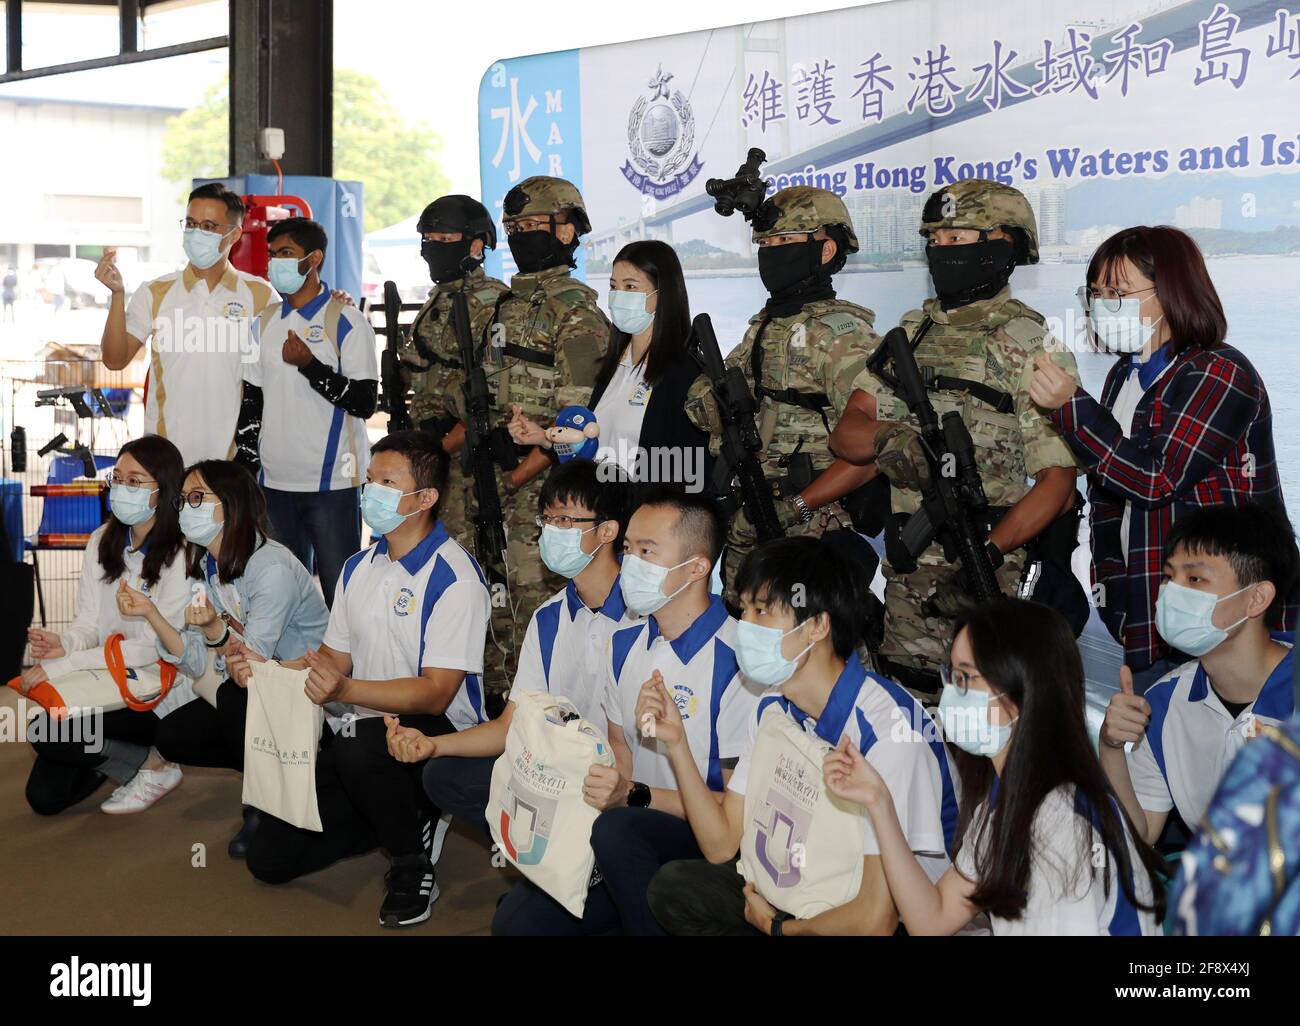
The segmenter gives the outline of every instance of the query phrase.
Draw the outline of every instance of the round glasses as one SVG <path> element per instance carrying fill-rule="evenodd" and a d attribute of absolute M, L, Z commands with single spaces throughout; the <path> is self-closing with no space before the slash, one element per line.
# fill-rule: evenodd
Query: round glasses
<path fill-rule="evenodd" d="M 954 670 L 946 664 L 939 667 L 939 673 L 941 681 L 944 686 L 952 686 L 963 696 L 968 692 L 970 681 L 977 679 L 985 679 L 977 672 L 970 673 L 963 671 Z"/>
<path fill-rule="evenodd" d="M 1093 289 L 1088 286 L 1082 286 L 1075 292 L 1085 311 L 1091 311 L 1093 303 L 1098 303 L 1103 310 L 1113 313 L 1117 313 L 1121 310 L 1123 299 L 1144 293 L 1155 291 L 1155 286 L 1129 292 L 1125 292 L 1112 288 Z"/>
<path fill-rule="evenodd" d="M 123 486 L 131 488 L 139 488 L 158 484 L 155 480 L 136 476 L 132 476 L 128 478 L 123 478 L 116 471 L 112 471 L 106 478 L 107 483 L 111 486 Z"/>
<path fill-rule="evenodd" d="M 201 489 L 194 489 L 188 492 L 183 493 L 171 502 L 173 507 L 178 513 L 186 505 L 196 509 L 204 503 L 204 497 L 210 495 L 215 497 L 216 493 Z M 219 500 L 214 505 L 221 504 Z"/>

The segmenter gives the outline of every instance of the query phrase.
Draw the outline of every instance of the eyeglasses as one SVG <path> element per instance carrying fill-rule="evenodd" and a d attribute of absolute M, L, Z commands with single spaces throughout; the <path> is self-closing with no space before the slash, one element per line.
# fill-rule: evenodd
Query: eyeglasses
<path fill-rule="evenodd" d="M 180 221 L 182 228 L 187 230 L 198 229 L 205 232 L 215 232 L 219 229 L 231 229 L 233 226 L 226 224 L 210 221 L 212 220 L 196 221 L 187 217 Z"/>
<path fill-rule="evenodd" d="M 1099 301 L 1102 308 L 1109 312 L 1115 313 L 1119 312 L 1124 298 L 1138 295 L 1142 293 L 1155 291 L 1155 286 L 1124 293 L 1112 287 L 1104 287 L 1100 289 L 1093 289 L 1087 286 L 1082 286 L 1077 290 L 1076 294 L 1085 311 L 1090 310 L 1093 302 Z"/>
<path fill-rule="evenodd" d="M 187 504 L 192 508 L 196 509 L 203 504 L 204 496 L 215 496 L 217 493 L 201 489 L 195 489 L 183 494 L 172 501 L 173 508 L 179 512 Z M 220 505 L 219 501 L 214 505 Z"/>
<path fill-rule="evenodd" d="M 561 529 L 568 529 L 579 524 L 601 522 L 595 517 L 573 517 L 565 515 L 550 516 L 544 514 L 536 516 L 534 521 L 537 527 L 554 526 Z"/>
<path fill-rule="evenodd" d="M 947 665 L 940 665 L 939 670 L 940 679 L 944 686 L 954 686 L 960 695 L 964 695 L 968 692 L 970 683 L 973 679 L 984 679 L 980 673 L 955 670 Z"/>
<path fill-rule="evenodd" d="M 554 226 L 568 222 L 557 219 L 552 215 L 545 217 L 530 217 L 504 221 L 503 225 L 507 236 L 541 230 L 549 227 L 553 230 Z"/>
<path fill-rule="evenodd" d="M 107 483 L 111 486 L 123 486 L 133 488 L 139 488 L 148 485 L 157 485 L 156 480 L 146 478 L 137 476 L 132 476 L 128 478 L 123 478 L 115 470 L 107 476 Z"/>

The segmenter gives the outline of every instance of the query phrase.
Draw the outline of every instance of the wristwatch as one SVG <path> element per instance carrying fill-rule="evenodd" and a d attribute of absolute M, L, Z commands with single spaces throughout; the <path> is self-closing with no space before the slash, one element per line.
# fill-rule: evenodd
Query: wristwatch
<path fill-rule="evenodd" d="M 775 937 L 779 937 L 783 936 L 783 922 L 793 916 L 780 910 L 776 910 L 770 926 L 770 936 Z"/>
<path fill-rule="evenodd" d="M 791 501 L 798 512 L 802 522 L 807 523 L 813 518 L 814 514 L 808 507 L 800 494 L 796 493 L 791 497 Z"/>
<path fill-rule="evenodd" d="M 231 633 L 231 628 L 227 624 L 222 636 L 216 642 L 208 641 L 205 636 L 204 641 L 206 647 L 212 649 L 220 648 L 226 644 L 230 637 Z"/>
<path fill-rule="evenodd" d="M 651 791 L 648 785 L 633 781 L 627 797 L 627 803 L 628 807 L 643 808 L 649 807 L 651 800 Z"/>
<path fill-rule="evenodd" d="M 1004 561 L 1004 557 L 1002 552 L 991 540 L 987 544 L 987 550 L 990 560 L 992 566 L 995 570 L 1001 567 Z"/>

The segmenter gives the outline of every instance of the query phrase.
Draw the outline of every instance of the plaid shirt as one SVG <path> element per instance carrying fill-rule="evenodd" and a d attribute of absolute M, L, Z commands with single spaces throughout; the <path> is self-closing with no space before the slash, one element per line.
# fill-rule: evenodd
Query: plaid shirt
<path fill-rule="evenodd" d="M 1271 407 L 1263 382 L 1244 355 L 1229 346 L 1210 349 L 1191 347 L 1169 360 L 1162 351 L 1151 357 L 1171 364 L 1139 399 L 1128 439 L 1110 411 L 1128 374 L 1139 370 L 1130 357 L 1123 357 L 1109 370 L 1099 403 L 1080 387 L 1062 407 L 1048 415 L 1088 473 L 1094 584 L 1099 585 L 1098 612 L 1111 633 L 1124 646 L 1126 663 L 1138 671 L 1171 654 L 1155 629 L 1155 605 L 1163 574 L 1165 540 L 1178 516 L 1202 506 L 1237 505 L 1252 501 L 1284 508 L 1271 428 Z M 1131 504 L 1127 554 L 1121 549 L 1121 524 L 1126 501 Z M 1293 600 L 1285 608 L 1286 628 L 1294 627 L 1296 607 Z"/>

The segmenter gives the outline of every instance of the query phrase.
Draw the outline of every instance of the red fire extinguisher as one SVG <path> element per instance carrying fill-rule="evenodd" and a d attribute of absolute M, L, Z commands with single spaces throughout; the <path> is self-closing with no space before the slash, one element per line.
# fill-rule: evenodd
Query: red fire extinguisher
<path fill-rule="evenodd" d="M 293 216 L 312 217 L 312 211 L 307 201 L 300 197 L 289 195 L 244 195 L 243 199 L 246 211 L 242 226 L 242 235 L 229 254 L 230 263 L 240 270 L 266 279 L 269 265 L 267 238 L 270 228 L 276 222 Z"/>

